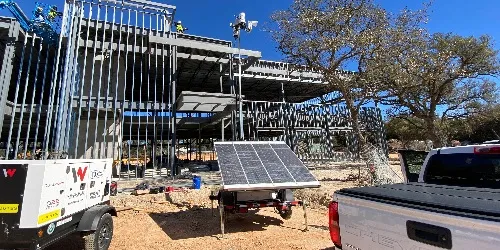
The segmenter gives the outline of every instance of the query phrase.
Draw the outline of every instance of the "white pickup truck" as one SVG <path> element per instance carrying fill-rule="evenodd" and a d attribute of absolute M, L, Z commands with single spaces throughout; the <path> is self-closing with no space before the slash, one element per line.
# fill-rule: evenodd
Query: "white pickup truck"
<path fill-rule="evenodd" d="M 344 189 L 336 191 L 329 207 L 329 226 L 331 238 L 335 246 L 340 249 L 353 249 L 357 250 L 374 249 L 500 249 L 500 144 L 483 144 L 448 148 L 435 149 L 430 152 L 410 151 L 400 151 L 401 163 L 406 183 L 367 187 Z"/>

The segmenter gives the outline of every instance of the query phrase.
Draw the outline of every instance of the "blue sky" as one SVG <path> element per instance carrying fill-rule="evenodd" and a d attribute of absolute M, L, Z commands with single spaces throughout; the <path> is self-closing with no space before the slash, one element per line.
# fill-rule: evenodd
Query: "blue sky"
<path fill-rule="evenodd" d="M 232 33 L 229 23 L 233 21 L 236 14 L 243 11 L 247 13 L 247 20 L 256 20 L 260 22 L 259 27 L 251 33 L 242 35 L 242 47 L 246 49 L 258 50 L 262 52 L 263 59 L 272 60 L 279 60 L 283 57 L 276 49 L 276 45 L 267 33 L 261 30 L 262 23 L 269 22 L 269 17 L 273 11 L 286 8 L 294 1 L 290 0 L 255 0 L 247 1 L 213 0 L 157 0 L 155 1 L 177 6 L 176 20 L 181 20 L 185 26 L 190 29 L 186 32 L 190 34 L 229 40 L 232 40 Z M 452 32 L 466 36 L 471 35 L 478 36 L 482 34 L 488 34 L 494 38 L 496 48 L 500 49 L 500 0 L 434 0 L 431 10 L 428 27 L 431 32 Z M 417 0 L 377 0 L 375 1 L 390 11 L 396 11 L 406 6 L 412 9 L 420 8 L 422 2 Z M 34 1 L 28 0 L 14 0 L 20 5 L 27 15 L 31 16 L 31 12 L 34 8 Z M 46 0 L 41 2 L 48 4 L 56 4 L 62 11 L 64 0 Z M 1 15 L 11 15 L 7 10 L 0 10 Z"/>
<path fill-rule="evenodd" d="M 270 16 L 274 11 L 287 8 L 294 0 L 252 0 L 248 1 L 212 0 L 155 0 L 164 3 L 177 6 L 175 20 L 181 20 L 185 27 L 190 28 L 186 33 L 232 41 L 232 31 L 229 24 L 239 12 L 245 12 L 248 20 L 259 20 L 259 25 L 251 34 L 243 33 L 242 38 L 242 48 L 261 51 L 262 59 L 278 61 L 284 59 L 268 33 L 262 30 L 263 24 L 270 21 Z M 500 4 L 500 0 L 435 0 L 430 10 L 430 18 L 427 27 L 430 32 L 451 32 L 465 36 L 478 36 L 486 33 L 493 38 L 495 48 L 500 50 Z M 416 0 L 374 0 L 379 4 L 390 11 L 397 11 L 407 6 L 411 9 L 418 9 L 422 7 L 422 1 Z M 29 17 L 36 4 L 30 0 L 17 0 L 17 2 Z M 44 0 L 43 3 L 57 5 L 61 11 L 64 5 L 64 0 Z M 0 10 L 0 15 L 11 15 L 7 10 Z M 494 79 L 500 86 L 500 80 Z"/>
<path fill-rule="evenodd" d="M 241 1 L 217 0 L 213 1 L 199 0 L 171 0 L 170 4 L 176 5 L 178 9 L 176 17 L 189 27 L 188 33 L 231 40 L 232 33 L 228 23 L 234 20 L 233 15 L 242 11 L 246 12 L 247 20 L 257 20 L 261 22 L 269 22 L 269 17 L 273 11 L 286 8 L 294 1 L 290 0 L 264 0 Z M 431 32 L 452 32 L 462 35 L 471 35 L 478 36 L 482 34 L 490 34 L 496 41 L 495 46 L 500 50 L 500 0 L 434 0 L 430 15 L 428 27 Z M 283 57 L 276 49 L 276 45 L 271 39 L 269 34 L 258 29 L 249 34 L 245 34 L 242 38 L 242 47 L 261 51 L 263 59 L 274 60 L 279 60 Z M 422 5 L 420 0 L 375 0 L 382 6 L 391 11 L 396 11 L 407 6 L 412 9 L 419 9 Z"/>

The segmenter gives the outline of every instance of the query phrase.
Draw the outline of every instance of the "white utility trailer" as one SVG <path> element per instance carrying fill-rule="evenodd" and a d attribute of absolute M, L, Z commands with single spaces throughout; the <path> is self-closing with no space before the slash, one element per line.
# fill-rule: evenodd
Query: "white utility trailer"
<path fill-rule="evenodd" d="M 85 239 L 85 249 L 95 249 L 104 250 L 109 248 L 113 233 L 113 223 L 112 216 L 116 216 L 116 210 L 111 206 L 109 201 L 113 159 L 85 160 L 81 159 L 59 159 L 55 160 L 0 160 L 0 225 L 0 249 L 42 249 L 70 235 L 79 234 Z"/>

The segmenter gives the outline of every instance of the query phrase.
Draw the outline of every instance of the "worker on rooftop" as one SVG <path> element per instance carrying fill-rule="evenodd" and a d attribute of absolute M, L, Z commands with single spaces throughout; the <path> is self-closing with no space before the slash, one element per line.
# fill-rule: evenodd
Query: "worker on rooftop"
<path fill-rule="evenodd" d="M 51 6 L 48 13 L 48 20 L 52 22 L 57 16 L 62 16 L 63 14 L 62 12 L 58 12 L 57 10 L 57 6 Z"/>
<path fill-rule="evenodd" d="M 39 7 L 36 8 L 34 12 L 34 20 L 38 22 L 44 22 L 45 19 L 43 13 L 43 8 L 39 6 Z"/>
<path fill-rule="evenodd" d="M 175 23 L 176 28 L 176 32 L 179 33 L 183 34 L 184 32 L 185 31 L 189 29 L 183 27 L 181 21 L 179 21 Z"/>

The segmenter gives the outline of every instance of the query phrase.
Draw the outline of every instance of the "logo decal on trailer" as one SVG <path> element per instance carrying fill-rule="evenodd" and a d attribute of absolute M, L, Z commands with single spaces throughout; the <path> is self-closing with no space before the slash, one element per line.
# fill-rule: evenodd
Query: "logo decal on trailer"
<path fill-rule="evenodd" d="M 72 216 L 69 217 L 61 220 L 56 223 L 56 227 L 58 227 L 67 223 L 71 221 L 72 221 Z"/>
<path fill-rule="evenodd" d="M 47 209 L 51 209 L 59 206 L 59 199 L 55 199 L 47 201 L 46 209 L 47 207 Z"/>
<path fill-rule="evenodd" d="M 101 171 L 95 170 L 91 172 L 91 179 L 101 178 L 103 176 L 103 172 Z"/>
<path fill-rule="evenodd" d="M 68 199 L 72 200 L 76 198 L 80 198 L 78 197 L 86 195 L 85 194 L 85 192 L 82 191 L 80 192 L 70 194 L 66 197 L 68 197 Z"/>
<path fill-rule="evenodd" d="M 100 191 L 95 191 L 97 192 L 91 192 L 89 196 L 90 196 L 90 199 L 95 199 L 99 197 L 100 197 Z"/>
<path fill-rule="evenodd" d="M 61 215 L 61 209 L 58 209 L 41 215 L 39 215 L 38 220 L 38 224 L 42 224 L 49 221 L 59 218 Z"/>
<path fill-rule="evenodd" d="M 18 213 L 19 209 L 19 204 L 0 204 L 0 214 L 13 214 Z"/>
<path fill-rule="evenodd" d="M 82 170 L 82 167 L 78 167 L 78 170 L 75 168 L 72 169 L 74 181 L 75 183 L 78 182 L 78 178 L 82 181 L 84 180 L 88 167 L 89 166 L 85 166 Z"/>
<path fill-rule="evenodd" d="M 50 235 L 54 232 L 55 228 L 55 224 L 53 223 L 52 223 L 48 226 L 47 231 L 47 233 Z"/>
<path fill-rule="evenodd" d="M 14 175 L 17 169 L 3 169 L 4 177 L 5 177 L 8 178 L 6 177 L 12 178 Z"/>

